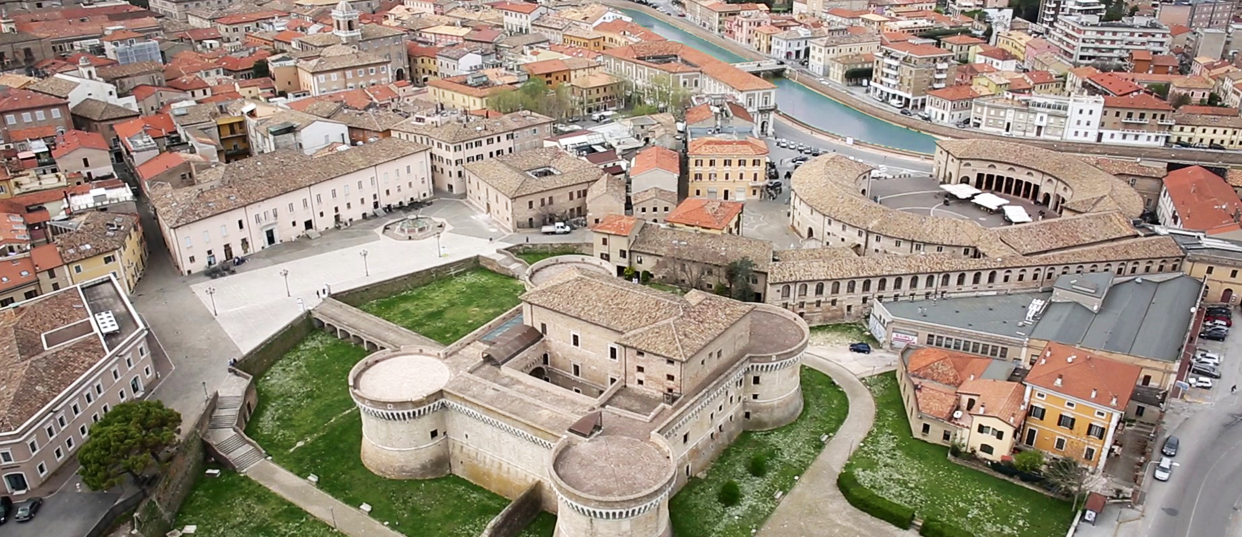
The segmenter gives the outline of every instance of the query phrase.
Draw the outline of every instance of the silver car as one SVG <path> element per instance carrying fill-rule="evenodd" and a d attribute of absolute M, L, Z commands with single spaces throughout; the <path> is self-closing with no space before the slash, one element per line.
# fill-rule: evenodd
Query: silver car
<path fill-rule="evenodd" d="M 1167 457 L 1162 457 L 1154 472 L 1155 479 L 1159 481 L 1167 481 L 1170 479 L 1173 468 L 1173 464 L 1171 458 Z"/>

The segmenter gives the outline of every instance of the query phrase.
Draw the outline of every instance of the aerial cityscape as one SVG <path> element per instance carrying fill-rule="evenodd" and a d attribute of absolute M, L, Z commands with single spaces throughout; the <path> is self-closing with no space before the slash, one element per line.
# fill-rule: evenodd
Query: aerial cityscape
<path fill-rule="evenodd" d="M 1242 339 L 1229 336 L 1242 293 L 1242 0 L 1224 0 L 215 0 L 0 1 L 0 535 L 16 537 L 432 537 L 1242 537 L 1242 428 Z"/>

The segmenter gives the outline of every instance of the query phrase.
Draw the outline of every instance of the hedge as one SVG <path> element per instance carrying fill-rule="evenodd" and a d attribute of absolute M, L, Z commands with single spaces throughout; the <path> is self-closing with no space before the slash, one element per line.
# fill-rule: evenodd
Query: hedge
<path fill-rule="evenodd" d="M 919 535 L 926 537 L 976 537 L 972 533 L 938 518 L 933 517 L 924 520 L 920 529 Z"/>
<path fill-rule="evenodd" d="M 837 484 L 842 493 L 850 504 L 874 517 L 888 522 L 902 529 L 909 529 L 913 522 L 915 513 L 913 509 L 881 497 L 865 487 L 857 480 L 852 471 L 843 471 L 839 475 Z"/>

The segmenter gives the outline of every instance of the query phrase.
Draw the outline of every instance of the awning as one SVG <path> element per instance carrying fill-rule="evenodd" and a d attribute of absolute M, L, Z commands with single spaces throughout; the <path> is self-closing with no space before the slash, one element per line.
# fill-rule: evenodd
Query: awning
<path fill-rule="evenodd" d="M 942 184 L 938 186 L 958 199 L 969 199 L 981 193 L 982 191 L 962 182 L 957 184 Z"/>
<path fill-rule="evenodd" d="M 976 196 L 972 199 L 973 203 L 984 207 L 993 211 L 1009 203 L 1006 199 L 1000 197 L 990 193 L 983 193 Z"/>
<path fill-rule="evenodd" d="M 1007 205 L 1002 207 L 1006 219 L 1010 222 L 1016 224 L 1032 222 L 1032 219 L 1023 207 L 1015 205 Z"/>

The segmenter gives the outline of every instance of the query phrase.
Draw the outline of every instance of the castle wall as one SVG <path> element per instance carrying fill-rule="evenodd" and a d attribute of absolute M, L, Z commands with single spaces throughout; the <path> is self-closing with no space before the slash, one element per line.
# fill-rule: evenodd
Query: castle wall
<path fill-rule="evenodd" d="M 452 473 L 510 499 L 518 497 L 534 482 L 543 481 L 546 486 L 542 487 L 544 509 L 555 512 L 556 501 L 547 477 L 552 442 L 541 439 L 537 442 L 517 436 L 508 431 L 481 420 L 477 416 L 498 419 L 495 415 L 467 402 L 464 407 L 478 414 L 467 414 L 456 408 L 447 411 L 449 454 Z M 501 419 L 510 427 L 516 426 L 511 420 Z"/>
<path fill-rule="evenodd" d="M 363 408 L 362 414 L 363 439 L 361 449 L 361 458 L 365 466 L 378 475 L 393 479 L 427 479 L 444 476 L 450 472 L 447 427 L 444 410 L 418 412 L 394 413 L 393 419 L 375 416 L 370 409 Z"/>

